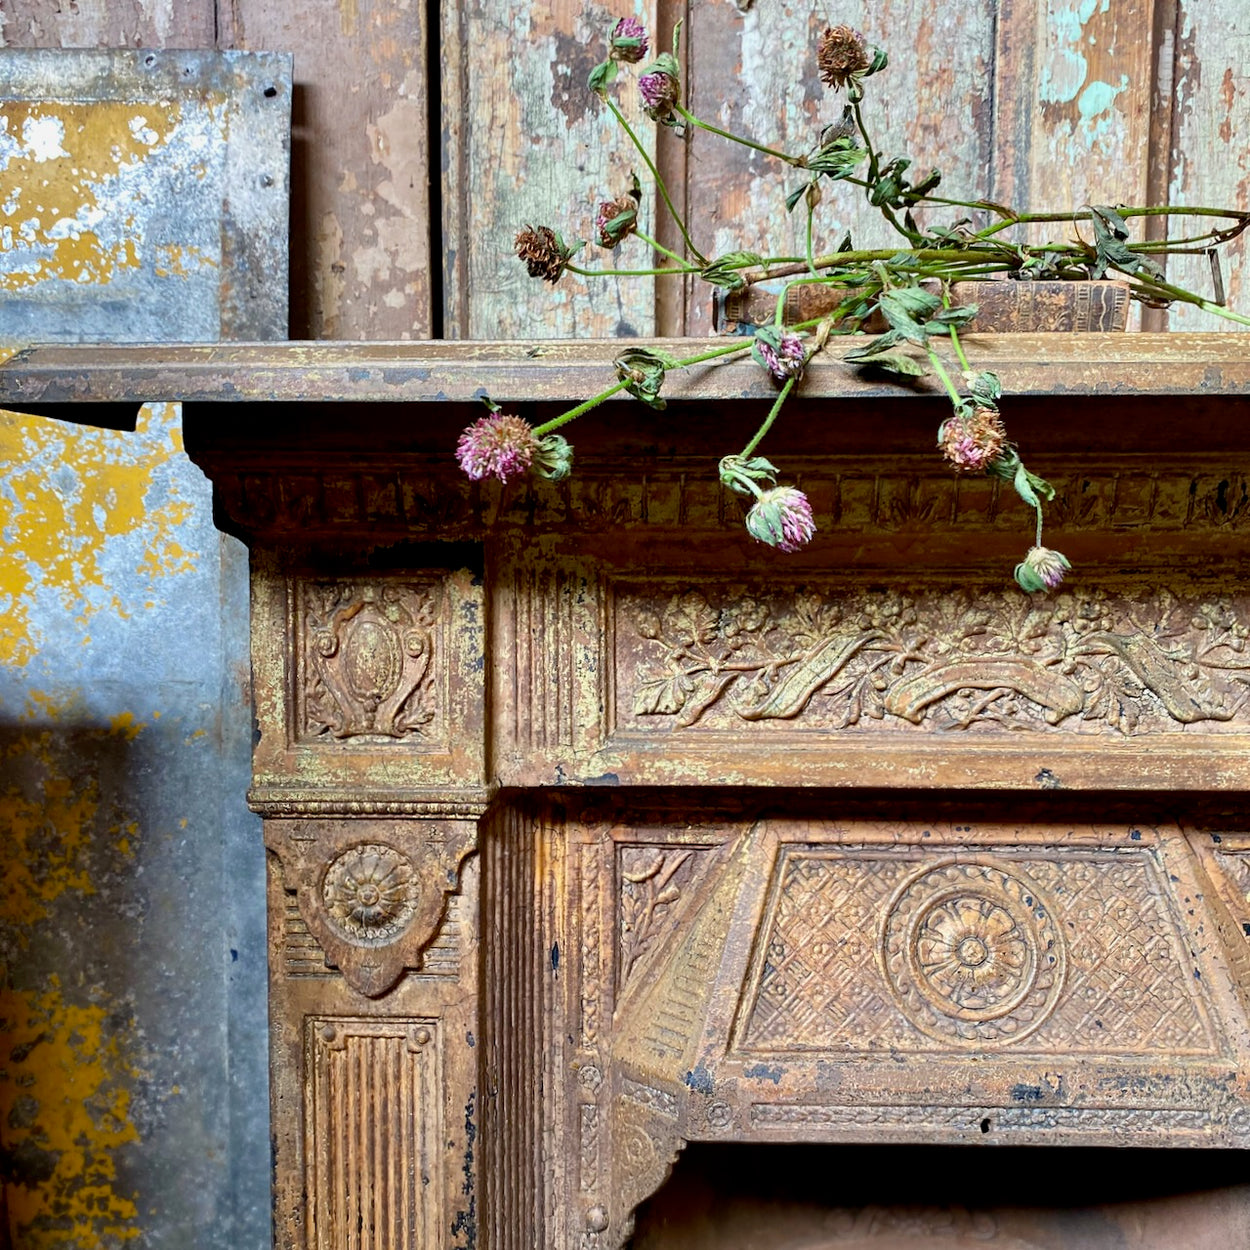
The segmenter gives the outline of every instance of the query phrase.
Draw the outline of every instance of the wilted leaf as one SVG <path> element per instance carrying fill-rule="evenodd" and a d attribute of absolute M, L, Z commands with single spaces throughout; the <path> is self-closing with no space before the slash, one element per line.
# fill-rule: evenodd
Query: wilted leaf
<path fill-rule="evenodd" d="M 886 353 L 858 363 L 865 367 L 880 368 L 900 375 L 914 377 L 921 377 L 926 375 L 928 371 L 924 364 L 916 358 L 899 353 Z"/>

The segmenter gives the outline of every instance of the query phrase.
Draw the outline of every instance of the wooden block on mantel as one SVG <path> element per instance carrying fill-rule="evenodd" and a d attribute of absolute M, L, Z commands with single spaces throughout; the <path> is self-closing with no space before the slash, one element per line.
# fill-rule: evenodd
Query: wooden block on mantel
<path fill-rule="evenodd" d="M 1000 280 L 956 283 L 951 286 L 951 304 L 960 307 L 976 304 L 979 311 L 968 328 L 978 333 L 1009 332 L 1124 332 L 1129 308 L 1129 285 L 1120 281 L 1034 281 Z M 750 334 L 756 326 L 773 323 L 778 296 L 784 298 L 783 323 L 792 326 L 829 314 L 860 289 L 794 282 L 794 278 L 777 278 L 755 283 L 736 290 L 717 289 L 712 313 L 716 334 Z M 883 317 L 875 312 L 862 327 L 872 334 L 888 329 Z M 936 293 L 940 285 L 934 281 L 921 284 Z"/>

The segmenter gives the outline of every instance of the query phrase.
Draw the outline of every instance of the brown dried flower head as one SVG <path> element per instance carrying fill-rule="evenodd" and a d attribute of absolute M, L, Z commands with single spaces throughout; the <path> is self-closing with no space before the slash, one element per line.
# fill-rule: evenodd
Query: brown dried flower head
<path fill-rule="evenodd" d="M 820 76 L 824 83 L 836 89 L 846 86 L 854 77 L 867 71 L 872 64 L 872 58 L 862 34 L 845 25 L 825 29 L 818 43 L 817 60 Z"/>
<path fill-rule="evenodd" d="M 970 414 L 954 416 L 943 423 L 939 436 L 939 445 L 946 459 L 957 471 L 972 472 L 983 471 L 1003 454 L 1006 444 L 1006 434 L 1000 415 L 994 409 L 981 406 L 974 409 Z"/>
<path fill-rule="evenodd" d="M 530 277 L 539 278 L 554 283 L 559 279 L 572 255 L 551 228 L 544 226 L 535 227 L 527 226 L 517 233 L 515 241 L 516 254 L 526 265 Z"/>

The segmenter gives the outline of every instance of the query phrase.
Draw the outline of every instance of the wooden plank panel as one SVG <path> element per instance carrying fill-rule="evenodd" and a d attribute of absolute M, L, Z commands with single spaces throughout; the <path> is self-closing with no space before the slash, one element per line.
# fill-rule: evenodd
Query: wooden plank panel
<path fill-rule="evenodd" d="M 221 44 L 255 50 L 282 49 L 294 52 L 292 187 L 292 337 L 393 340 L 426 337 L 431 333 L 429 175 L 425 5 L 416 0 L 339 0 L 338 4 L 306 7 L 263 0 L 222 0 Z"/>
<path fill-rule="evenodd" d="M 145 0 L 141 4 L 128 0 L 95 0 L 91 3 L 66 3 L 62 0 L 6 0 L 0 7 L 0 47 L 47 48 L 102 48 L 135 47 L 201 49 L 214 47 L 215 0 Z"/>
<path fill-rule="evenodd" d="M 953 7 L 938 0 L 886 0 L 855 19 L 868 41 L 886 47 L 892 61 L 883 73 L 865 82 L 864 116 L 876 146 L 888 155 L 911 155 L 913 174 L 941 168 L 944 194 L 977 198 L 989 191 L 984 182 L 990 154 L 991 72 L 994 3 L 984 0 Z M 732 0 L 696 0 L 690 5 L 688 86 L 691 111 L 705 120 L 787 151 L 802 152 L 814 146 L 822 126 L 838 121 L 845 96 L 823 87 L 816 70 L 815 43 L 829 22 L 825 7 L 796 2 L 740 4 Z M 698 131 L 689 140 L 689 185 L 691 230 L 700 249 L 718 254 L 741 248 L 799 255 L 804 247 L 805 215 L 801 207 L 787 218 L 783 195 L 800 180 L 778 176 L 778 162 Z M 848 228 L 857 246 L 888 246 L 898 238 L 855 188 L 826 184 L 825 199 L 817 213 L 816 250 L 832 250 Z M 691 333 L 706 333 L 710 323 L 708 289 L 697 284 L 687 326 Z M 937 220 L 953 220 L 959 213 L 945 209 Z"/>
<path fill-rule="evenodd" d="M 1177 118 L 1170 199 L 1171 203 L 1250 209 L 1250 59 L 1250 5 L 1243 0 L 1190 0 L 1181 7 L 1174 86 Z M 1250 316 L 1250 285 L 1245 276 L 1248 247 L 1245 234 L 1220 251 L 1229 308 Z M 1203 258 L 1173 257 L 1168 262 L 1169 277 L 1182 285 L 1212 298 L 1212 280 L 1208 265 Z M 1191 330 L 1241 330 L 1245 328 L 1176 303 L 1168 315 L 1172 328 Z M 1173 223 L 1173 238 L 1180 223 Z"/>
<path fill-rule="evenodd" d="M 442 50 L 443 77 L 444 223 L 447 264 L 445 333 L 449 336 L 483 338 L 646 335 L 654 332 L 654 283 L 648 279 L 584 279 L 567 273 L 553 286 L 529 277 L 513 253 L 514 234 L 526 224 L 552 226 L 568 240 L 591 239 L 597 204 L 626 190 L 630 169 L 646 171 L 605 107 L 585 87 L 587 75 L 606 52 L 607 35 L 617 18 L 633 14 L 655 29 L 653 0 L 586 5 L 577 0 L 550 0 L 511 7 L 496 0 L 468 0 L 444 7 Z M 654 144 L 654 128 L 639 112 L 631 72 L 622 74 L 613 94 L 645 144 Z M 615 257 L 623 265 L 649 267 L 653 254 L 635 240 L 621 247 Z M 613 255 L 592 244 L 578 259 L 589 267 L 610 265 Z M 652 214 L 646 204 L 639 220 L 646 231 Z"/>
<path fill-rule="evenodd" d="M 1157 0 L 1003 0 L 998 24 L 995 66 L 995 155 L 993 195 L 1000 202 L 1037 211 L 1066 211 L 1091 203 L 1144 204 L 1147 195 L 1153 66 L 1154 16 Z M 1044 238 L 1054 228 L 1039 229 L 1033 237 Z"/>

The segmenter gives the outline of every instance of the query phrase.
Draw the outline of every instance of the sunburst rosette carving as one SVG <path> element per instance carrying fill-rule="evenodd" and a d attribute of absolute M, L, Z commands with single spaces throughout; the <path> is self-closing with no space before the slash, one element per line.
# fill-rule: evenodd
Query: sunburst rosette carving
<path fill-rule="evenodd" d="M 886 979 L 904 1016 L 924 1034 L 939 1041 L 966 1045 L 1009 1044 L 1020 1040 L 1039 1028 L 1056 1006 L 1063 987 L 1067 959 L 1062 936 L 1041 893 L 1014 868 L 982 862 L 940 864 L 915 875 L 902 885 L 888 905 L 881 927 L 879 952 Z"/>
<path fill-rule="evenodd" d="M 323 819 L 269 820 L 265 822 L 265 845 L 278 856 L 287 888 L 294 891 L 300 917 L 324 954 L 325 963 L 339 970 L 351 988 L 373 999 L 388 992 L 408 970 L 428 970 L 424 958 L 454 909 L 449 897 L 459 889 L 463 864 L 476 845 L 475 819 L 355 819 L 349 822 Z"/>
<path fill-rule="evenodd" d="M 411 861 L 393 848 L 378 843 L 354 846 L 339 856 L 328 866 L 322 886 L 322 893 L 329 919 L 347 941 L 366 946 L 386 945 L 393 941 L 408 927 L 416 911 L 418 890 Z"/>

